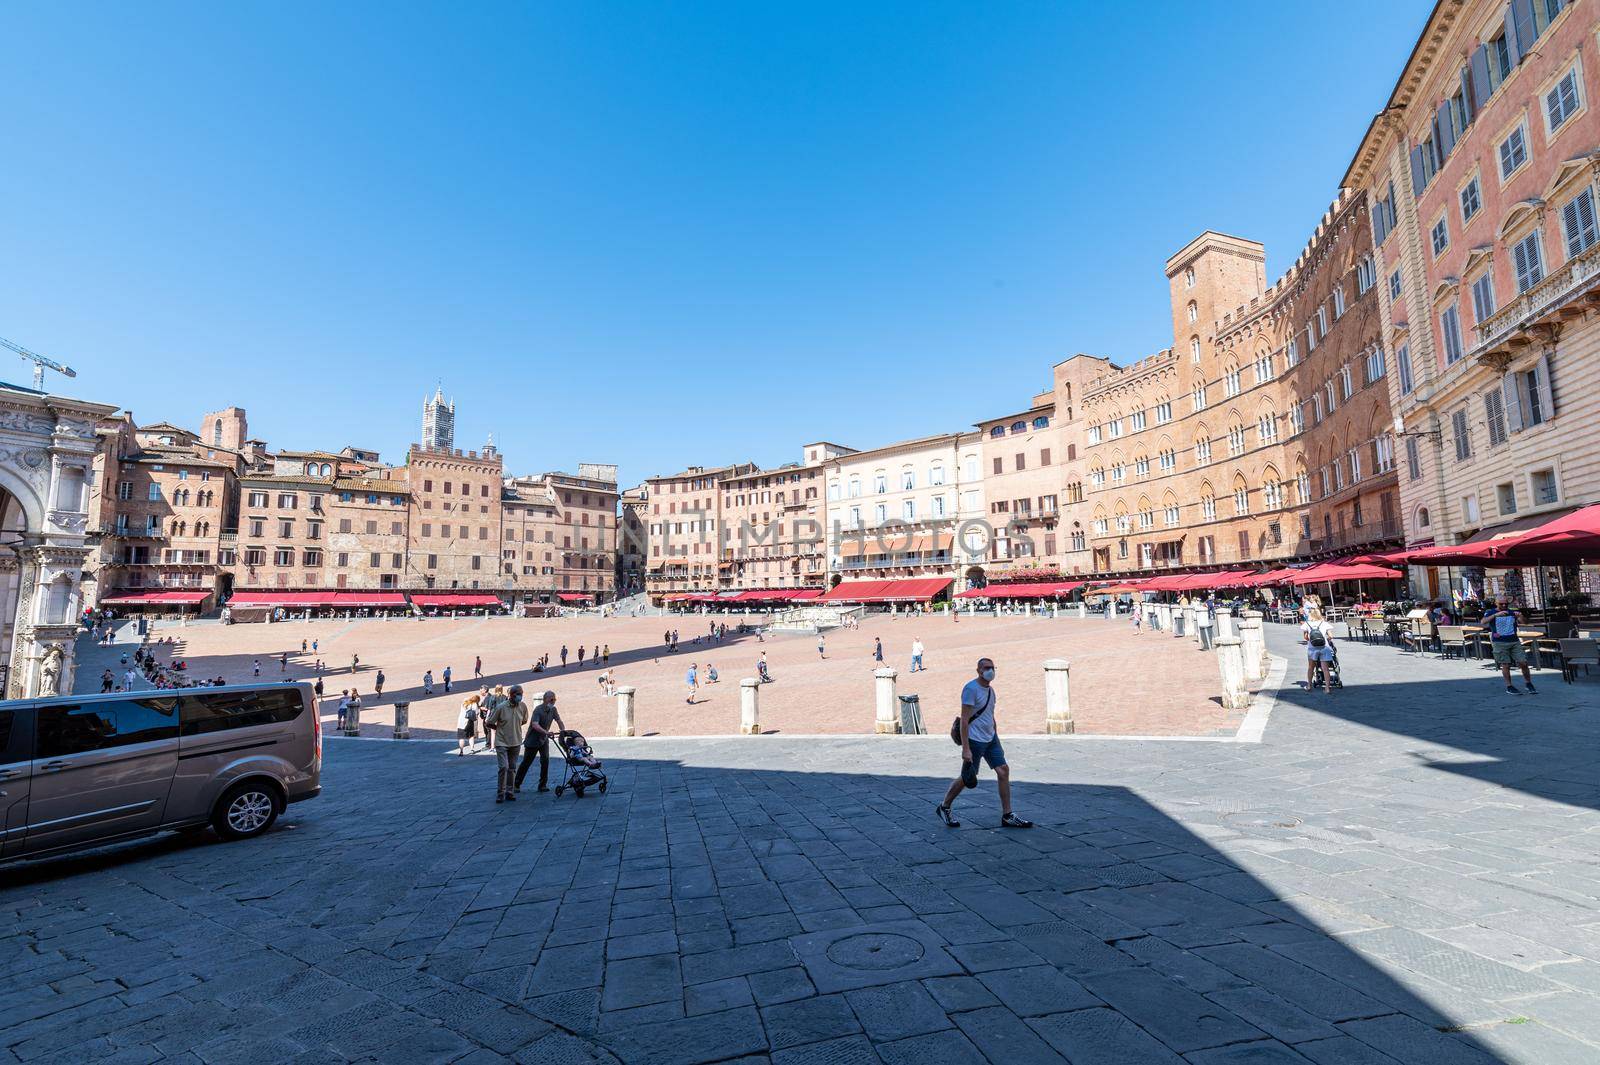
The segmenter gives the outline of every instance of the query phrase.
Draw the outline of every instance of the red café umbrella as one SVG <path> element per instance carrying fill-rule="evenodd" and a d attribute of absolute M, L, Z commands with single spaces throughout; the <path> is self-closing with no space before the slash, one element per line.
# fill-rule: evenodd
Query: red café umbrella
<path fill-rule="evenodd" d="M 1520 535 L 1486 543 L 1494 559 L 1514 564 L 1547 563 L 1575 563 L 1588 559 L 1600 558 L 1600 503 L 1581 508 Z"/>

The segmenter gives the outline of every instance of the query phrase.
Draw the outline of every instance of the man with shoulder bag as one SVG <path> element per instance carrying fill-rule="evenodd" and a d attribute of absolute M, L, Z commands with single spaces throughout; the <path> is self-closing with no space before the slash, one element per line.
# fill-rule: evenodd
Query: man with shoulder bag
<path fill-rule="evenodd" d="M 1001 826 L 1005 828 L 1032 828 L 1032 823 L 1012 813 L 1008 766 L 995 723 L 996 694 L 992 686 L 995 670 L 993 661 L 984 657 L 977 664 L 977 677 L 965 685 L 962 692 L 960 716 L 955 719 L 951 728 L 951 740 L 961 747 L 963 762 L 960 776 L 949 788 L 943 802 L 936 807 L 937 814 L 947 827 L 956 828 L 961 823 L 952 817 L 951 807 L 954 800 L 963 790 L 977 787 L 979 758 L 988 763 L 995 773 L 1002 810 Z"/>
<path fill-rule="evenodd" d="M 522 688 L 513 685 L 509 694 L 497 687 L 491 699 L 491 704 L 485 719 L 486 727 L 493 729 L 497 768 L 497 803 L 515 800 L 515 772 L 524 731 L 528 718 L 528 710 L 522 699 Z"/>

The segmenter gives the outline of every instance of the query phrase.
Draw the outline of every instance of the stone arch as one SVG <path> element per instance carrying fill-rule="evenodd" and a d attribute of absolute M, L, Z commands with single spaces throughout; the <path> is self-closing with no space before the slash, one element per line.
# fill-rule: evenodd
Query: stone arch
<path fill-rule="evenodd" d="M 35 486 L 21 477 L 7 464 L 0 464 L 0 492 L 14 500 L 25 523 L 25 528 L 13 530 L 9 523 L 4 526 L 3 531 L 27 532 L 31 533 L 41 531 L 45 524 L 45 505 Z"/>

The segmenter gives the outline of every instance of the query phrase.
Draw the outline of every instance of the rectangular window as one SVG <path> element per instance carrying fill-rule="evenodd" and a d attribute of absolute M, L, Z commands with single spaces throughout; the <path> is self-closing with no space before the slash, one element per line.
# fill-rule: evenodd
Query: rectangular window
<path fill-rule="evenodd" d="M 1496 447 L 1506 442 L 1507 436 L 1504 401 L 1502 391 L 1497 387 L 1485 393 L 1483 399 L 1490 447 Z"/>
<path fill-rule="evenodd" d="M 1398 300 L 1402 291 L 1401 271 L 1398 267 L 1391 275 L 1389 281 L 1389 288 L 1391 300 Z"/>
<path fill-rule="evenodd" d="M 1475 324 L 1482 325 L 1484 321 L 1495 313 L 1496 308 L 1492 273 L 1486 272 L 1473 282 L 1471 288 L 1474 311 Z"/>
<path fill-rule="evenodd" d="M 1498 147 L 1500 174 L 1502 181 L 1508 178 L 1520 168 L 1527 160 L 1526 130 L 1524 125 L 1518 125 Z"/>
<path fill-rule="evenodd" d="M 1538 284 L 1544 278 L 1544 268 L 1542 257 L 1541 232 L 1536 229 L 1513 245 L 1513 262 L 1519 293 L 1524 292 Z"/>
<path fill-rule="evenodd" d="M 1409 394 L 1414 388 L 1413 376 L 1408 344 L 1402 343 L 1396 352 L 1396 357 L 1399 379 L 1400 390 L 1402 395 Z"/>
<path fill-rule="evenodd" d="M 1581 108 L 1581 99 L 1576 66 L 1567 72 L 1544 96 L 1544 106 L 1548 130 L 1553 133 Z"/>
<path fill-rule="evenodd" d="M 1447 219 L 1441 215 L 1432 228 L 1430 235 L 1432 253 L 1436 258 L 1449 247 L 1449 237 Z"/>
<path fill-rule="evenodd" d="M 1593 245 L 1597 238 L 1596 212 L 1592 188 L 1587 188 L 1562 207 L 1562 222 L 1567 258 L 1574 258 Z"/>
<path fill-rule="evenodd" d="M 1420 449 L 1417 436 L 1406 436 L 1405 445 L 1408 479 L 1415 480 L 1421 477 L 1420 462 Z"/>
<path fill-rule="evenodd" d="M 1498 511 L 1502 516 L 1513 515 L 1518 511 L 1514 482 L 1504 482 L 1496 486 L 1496 498 Z"/>
<path fill-rule="evenodd" d="M 1346 302 L 1343 287 L 1335 288 L 1332 294 L 1333 300 L 1333 312 L 1335 319 L 1342 317 L 1346 310 Z"/>
<path fill-rule="evenodd" d="M 1533 472 L 1530 476 L 1534 505 L 1549 505 L 1559 502 L 1559 494 L 1555 475 L 1552 469 L 1544 469 Z"/>
<path fill-rule="evenodd" d="M 1475 175 L 1460 192 L 1460 206 L 1463 223 L 1469 221 L 1481 208 L 1481 190 L 1478 177 Z"/>
<path fill-rule="evenodd" d="M 1467 411 L 1464 407 L 1452 413 L 1452 429 L 1454 440 L 1456 457 L 1458 461 L 1468 461 L 1472 456 L 1472 451 Z"/>
<path fill-rule="evenodd" d="M 1461 359 L 1463 354 L 1463 345 L 1457 305 L 1453 303 L 1440 315 L 1441 332 L 1446 364 L 1450 365 Z"/>

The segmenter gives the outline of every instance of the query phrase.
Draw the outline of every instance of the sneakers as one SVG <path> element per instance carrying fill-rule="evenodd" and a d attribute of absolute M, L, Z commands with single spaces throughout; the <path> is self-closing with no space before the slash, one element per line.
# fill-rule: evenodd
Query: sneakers
<path fill-rule="evenodd" d="M 509 793 L 505 795 L 505 801 L 510 802 L 516 801 L 516 795 L 513 793 Z"/>
<path fill-rule="evenodd" d="M 544 784 L 540 784 L 537 789 L 540 792 L 545 792 L 549 791 L 548 785 Z"/>
<path fill-rule="evenodd" d="M 1002 815 L 1001 826 L 1005 828 L 1009 828 L 1024 829 L 1034 827 L 1032 822 L 1021 818 L 1010 811 Z"/>
<path fill-rule="evenodd" d="M 960 826 L 960 822 L 953 818 L 950 808 L 941 804 L 936 806 L 937 815 L 947 828 L 956 828 Z"/>
<path fill-rule="evenodd" d="M 1524 693 L 1514 685 L 1507 685 L 1506 690 L 1507 694 L 1514 695 L 1520 695 Z"/>
<path fill-rule="evenodd" d="M 497 794 L 495 801 L 497 804 L 505 802 L 505 796 L 502 794 Z"/>
<path fill-rule="evenodd" d="M 1529 694 L 1538 694 L 1537 690 L 1534 686 L 1531 681 L 1526 683 L 1525 691 Z"/>

